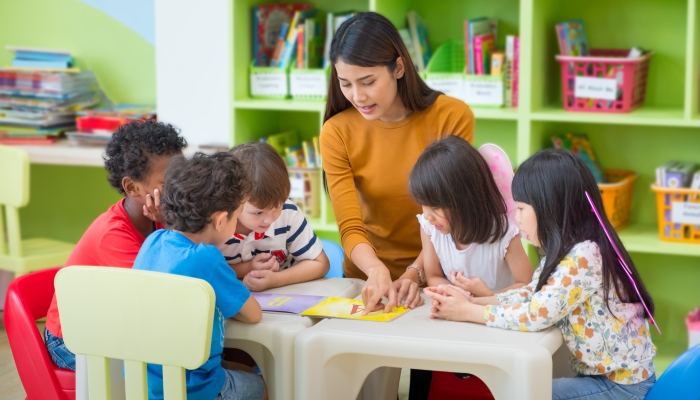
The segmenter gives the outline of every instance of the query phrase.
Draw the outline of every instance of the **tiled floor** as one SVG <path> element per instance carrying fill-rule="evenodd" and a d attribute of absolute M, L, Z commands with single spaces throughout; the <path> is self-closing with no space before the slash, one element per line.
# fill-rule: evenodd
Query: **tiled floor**
<path fill-rule="evenodd" d="M 0 311 L 0 399 L 7 400 L 21 400 L 25 399 L 26 395 L 18 375 L 14 362 L 7 337 L 2 320 L 2 311 Z"/>

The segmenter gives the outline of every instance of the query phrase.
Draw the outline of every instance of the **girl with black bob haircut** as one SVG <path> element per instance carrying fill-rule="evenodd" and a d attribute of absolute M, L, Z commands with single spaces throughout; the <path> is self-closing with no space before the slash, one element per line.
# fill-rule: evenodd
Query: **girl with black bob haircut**
<path fill-rule="evenodd" d="M 570 364 L 577 376 L 573 378 L 558 378 L 553 380 L 552 399 L 586 399 L 604 395 L 606 399 L 643 398 L 656 381 L 653 361 L 656 353 L 645 318 L 653 318 L 654 304 L 633 262 L 605 214 L 599 189 L 591 172 L 580 159 L 567 150 L 542 150 L 524 162 L 516 172 L 513 182 L 513 195 L 517 204 L 516 221 L 528 240 L 540 249 L 544 255 L 531 283 L 524 287 L 489 297 L 476 298 L 464 296 L 455 286 L 447 285 L 425 289 L 425 293 L 433 299 L 432 317 L 479 323 L 503 329 L 526 331 L 539 331 L 555 325 L 559 328 L 571 353 Z M 600 216 L 599 222 L 593 206 Z"/>
<path fill-rule="evenodd" d="M 417 216 L 421 226 L 422 252 L 425 271 L 428 287 L 451 283 L 475 296 L 489 296 L 511 289 L 524 286 L 532 280 L 532 268 L 521 242 L 518 228 L 507 219 L 506 205 L 486 161 L 467 141 L 452 135 L 428 146 L 416 163 L 409 177 L 409 189 L 412 196 L 422 207 L 423 214 Z"/>

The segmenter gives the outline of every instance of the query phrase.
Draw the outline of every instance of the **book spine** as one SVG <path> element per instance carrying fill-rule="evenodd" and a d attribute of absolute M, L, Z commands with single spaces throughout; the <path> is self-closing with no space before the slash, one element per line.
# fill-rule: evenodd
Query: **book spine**
<path fill-rule="evenodd" d="M 285 39 L 289 26 L 287 23 L 284 23 L 281 28 L 280 32 L 275 49 L 269 64 L 270 67 L 276 67 L 279 61 L 281 55 L 284 49 L 285 43 Z"/>
<path fill-rule="evenodd" d="M 495 76 L 502 75 L 504 67 L 505 62 L 505 55 L 501 52 L 494 52 L 491 58 L 491 67 L 490 71 L 491 75 Z"/>
<path fill-rule="evenodd" d="M 476 75 L 483 75 L 484 71 L 483 70 L 483 50 L 482 45 L 483 45 L 481 36 L 476 36 L 474 39 L 474 51 L 475 59 L 474 61 L 475 71 L 474 71 Z"/>
<path fill-rule="evenodd" d="M 557 37 L 560 51 L 560 55 L 569 55 L 566 38 L 565 28 L 564 24 L 557 24 L 555 28 L 556 28 Z"/>
<path fill-rule="evenodd" d="M 304 41 L 304 37 L 305 27 L 300 25 L 298 29 L 297 42 L 297 68 L 300 69 L 306 68 L 304 66 L 304 61 L 305 57 L 304 56 L 306 47 Z"/>
<path fill-rule="evenodd" d="M 519 56 L 520 48 L 520 44 L 519 37 L 515 36 L 514 39 L 513 69 L 512 78 L 513 83 L 512 84 L 512 105 L 514 108 L 518 108 L 519 86 L 519 62 L 520 54 Z"/>
<path fill-rule="evenodd" d="M 470 51 L 469 30 L 469 21 L 464 21 L 464 31 L 465 53 L 465 73 L 468 74 L 470 73 L 469 66 L 470 65 L 469 58 Z"/>
<path fill-rule="evenodd" d="M 295 39 L 289 40 L 285 43 L 285 47 L 283 51 L 277 66 L 279 68 L 286 68 L 289 64 L 291 60 L 292 56 L 296 50 L 296 40 L 298 33 L 298 27 L 291 36 Z"/>

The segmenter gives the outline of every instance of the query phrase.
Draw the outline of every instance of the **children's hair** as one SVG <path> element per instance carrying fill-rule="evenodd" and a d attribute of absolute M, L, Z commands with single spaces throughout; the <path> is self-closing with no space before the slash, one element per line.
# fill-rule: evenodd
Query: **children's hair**
<path fill-rule="evenodd" d="M 109 183 L 121 193 L 126 194 L 122 185 L 123 178 L 128 176 L 135 181 L 142 182 L 149 174 L 154 156 L 169 156 L 180 154 L 187 145 L 186 140 L 179 135 L 179 131 L 171 125 L 151 120 L 145 121 L 136 121 L 122 126 L 112 135 L 112 139 L 105 150 L 105 168 L 109 174 L 108 179 Z"/>
<path fill-rule="evenodd" d="M 442 209 L 451 226 L 451 235 L 456 242 L 462 244 L 496 242 L 504 237 L 508 229 L 505 202 L 497 187 L 486 161 L 477 150 L 465 140 L 456 136 L 450 136 L 430 144 L 420 156 L 409 176 L 409 190 L 413 198 L 423 206 Z"/>
<path fill-rule="evenodd" d="M 236 146 L 229 151 L 242 163 L 244 169 L 252 184 L 251 192 L 247 201 L 259 209 L 267 209 L 279 207 L 288 199 L 291 188 L 287 168 L 283 159 L 273 147 L 263 142 L 250 142 Z"/>
<path fill-rule="evenodd" d="M 392 73 L 396 67 L 396 60 L 401 56 L 405 69 L 404 76 L 397 81 L 399 95 L 405 108 L 410 111 L 418 111 L 423 110 L 432 105 L 441 93 L 429 88 L 420 77 L 412 63 L 411 58 L 397 29 L 388 19 L 380 14 L 372 12 L 359 12 L 341 25 L 332 39 L 330 51 L 331 73 L 324 122 L 340 112 L 352 106 L 341 91 L 335 64 L 341 60 L 348 64 L 364 67 L 387 66 Z"/>
<path fill-rule="evenodd" d="M 637 271 L 633 262 L 605 214 L 601 196 L 596 182 L 591 172 L 581 160 L 570 152 L 562 149 L 549 149 L 538 152 L 523 163 L 515 175 L 512 186 L 514 200 L 532 206 L 536 215 L 537 225 L 537 236 L 546 258 L 536 289 L 537 292 L 544 286 L 560 262 L 576 244 L 588 240 L 594 242 L 598 245 L 602 259 L 603 284 L 604 298 L 607 304 L 610 289 L 613 284 L 620 299 L 627 303 L 638 303 L 639 299 L 602 227 L 596 217 L 585 195 L 586 190 L 591 197 L 611 237 L 628 267 L 640 293 L 650 312 L 654 314 L 654 304 Z"/>
<path fill-rule="evenodd" d="M 227 152 L 220 152 L 210 155 L 197 152 L 190 160 L 181 155 L 173 157 L 170 161 L 166 170 L 164 187 L 161 202 L 163 213 L 167 223 L 175 230 L 184 232 L 197 233 L 203 230 L 211 221 L 211 215 L 216 212 L 223 211 L 229 212 L 229 219 L 245 200 L 250 188 L 250 184 L 242 165 L 233 155 Z"/>

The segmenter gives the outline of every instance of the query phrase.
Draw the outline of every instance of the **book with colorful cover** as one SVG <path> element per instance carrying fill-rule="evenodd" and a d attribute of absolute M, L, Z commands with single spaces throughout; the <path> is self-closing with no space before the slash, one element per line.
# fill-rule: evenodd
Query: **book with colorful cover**
<path fill-rule="evenodd" d="M 305 9 L 296 11 L 290 24 L 285 45 L 279 60 L 277 67 L 280 68 L 286 68 L 290 63 L 296 54 L 298 37 L 300 29 L 303 25 L 306 18 L 314 17 L 318 11 L 317 9 Z"/>
<path fill-rule="evenodd" d="M 465 45 L 466 47 L 465 52 L 469 54 L 466 56 L 467 66 L 467 74 L 476 74 L 475 60 L 474 43 L 473 41 L 476 36 L 492 33 L 497 37 L 497 26 L 498 24 L 497 19 L 489 19 L 485 17 L 472 19 L 465 22 Z"/>
<path fill-rule="evenodd" d="M 413 54 L 415 55 L 418 66 L 418 72 L 424 72 L 432 56 L 432 52 L 429 41 L 427 26 L 421 17 L 414 11 L 409 11 L 407 14 L 407 23 L 411 36 L 411 40 L 414 50 Z"/>
<path fill-rule="evenodd" d="M 563 55 L 576 56 L 586 56 L 590 55 L 584 24 L 582 19 L 575 19 L 558 24 L 557 24 L 556 29 L 558 36 L 558 40 L 560 48 L 560 53 Z"/>
<path fill-rule="evenodd" d="M 286 37 L 289 27 L 289 23 L 284 23 L 281 28 L 279 36 L 269 65 L 271 67 L 275 67 L 277 64 L 284 48 L 285 44 Z"/>
<path fill-rule="evenodd" d="M 302 3 L 273 3 L 271 4 L 262 4 L 255 7 L 253 13 L 254 17 L 253 28 L 254 33 L 253 52 L 255 60 L 254 65 L 265 67 L 269 66 L 279 37 L 281 28 L 284 23 L 290 23 L 296 11 L 308 9 L 312 7 L 310 4 Z"/>
<path fill-rule="evenodd" d="M 558 149 L 565 149 L 570 151 L 581 159 L 589 169 L 593 175 L 597 183 L 606 183 L 606 177 L 592 146 L 591 142 L 586 134 L 577 134 L 567 133 L 562 135 L 553 135 L 551 138 L 554 147 Z"/>
<path fill-rule="evenodd" d="M 496 46 L 495 41 L 495 37 L 493 33 L 487 33 L 489 34 L 479 35 L 474 37 L 475 70 L 476 75 L 488 75 L 490 72 L 490 56 L 495 50 Z"/>
<path fill-rule="evenodd" d="M 305 25 L 301 25 L 298 27 L 297 42 L 297 52 L 296 56 L 297 60 L 297 69 L 303 69 L 304 67 L 305 53 L 306 49 L 305 42 Z"/>
<path fill-rule="evenodd" d="M 319 303 L 327 297 L 323 296 L 306 295 L 294 294 L 277 294 L 256 292 L 251 294 L 258 302 L 264 312 L 299 314 Z"/>
<path fill-rule="evenodd" d="M 364 304 L 362 300 L 358 299 L 340 298 L 330 297 L 301 313 L 302 316 L 325 318 L 336 318 L 368 321 L 381 322 L 388 322 L 393 320 L 411 310 L 402 306 L 393 308 L 388 314 L 383 309 L 369 313 L 363 316 Z"/>

